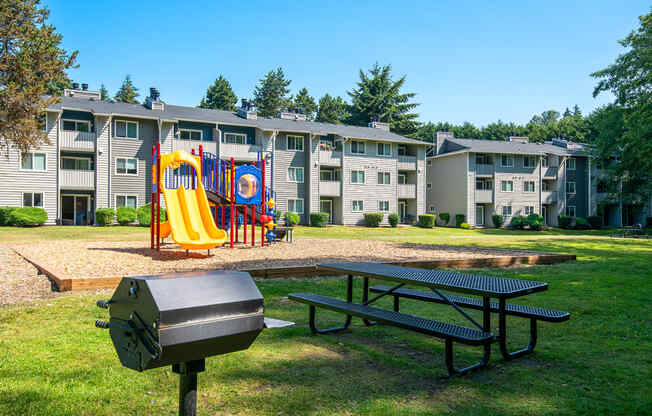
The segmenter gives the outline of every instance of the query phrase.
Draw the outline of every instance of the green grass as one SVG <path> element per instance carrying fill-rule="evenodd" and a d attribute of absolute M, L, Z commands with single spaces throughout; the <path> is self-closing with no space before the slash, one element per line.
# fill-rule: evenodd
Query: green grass
<path fill-rule="evenodd" d="M 264 332 L 248 351 L 207 359 L 207 371 L 199 375 L 199 414 L 293 415 L 298 414 L 386 415 L 479 414 L 522 415 L 596 414 L 647 415 L 652 407 L 652 321 L 650 317 L 652 241 L 606 238 L 603 232 L 573 232 L 556 230 L 540 233 L 506 231 L 402 228 L 398 230 L 331 227 L 324 229 L 298 228 L 294 236 L 382 239 L 399 242 L 513 248 L 576 254 L 579 261 L 556 265 L 506 269 L 476 270 L 472 272 L 550 282 L 550 290 L 517 301 L 572 312 L 571 320 L 561 324 L 541 324 L 536 354 L 504 363 L 495 347 L 489 368 L 460 379 L 445 379 L 442 342 L 393 328 L 364 326 L 355 318 L 351 331 L 327 336 L 309 336 L 306 307 L 283 299 L 289 292 L 304 291 L 342 297 L 346 287 L 341 279 L 295 279 L 258 281 L 265 298 L 267 316 L 296 321 L 296 327 Z M 94 319 L 106 318 L 106 312 L 93 306 L 100 294 L 75 294 L 30 305 L 16 305 L 0 309 L 0 415 L 57 415 L 176 414 L 178 377 L 167 368 L 138 373 L 120 366 L 106 331 L 93 328 Z M 467 325 L 450 307 L 403 302 L 403 311 Z M 527 322 L 515 318 L 508 321 L 514 343 L 527 343 Z M 456 351 L 458 364 L 470 363 L 480 356 L 478 348 L 459 346 Z M 110 238 L 136 238 L 138 228 L 112 227 Z M 321 326 L 338 323 L 342 318 L 330 313 L 319 313 Z"/>

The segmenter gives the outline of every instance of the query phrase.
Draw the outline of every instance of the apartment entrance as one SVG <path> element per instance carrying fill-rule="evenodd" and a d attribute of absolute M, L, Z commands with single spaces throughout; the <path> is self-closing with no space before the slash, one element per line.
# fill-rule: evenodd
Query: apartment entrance
<path fill-rule="evenodd" d="M 400 219 L 401 223 L 405 223 L 407 219 L 407 201 L 401 200 L 399 200 L 398 203 L 399 212 L 398 212 Z"/>
<path fill-rule="evenodd" d="M 475 222 L 477 226 L 484 226 L 485 224 L 485 209 L 484 205 L 476 205 L 476 213 Z"/>
<path fill-rule="evenodd" d="M 77 195 L 65 194 L 61 196 L 61 215 L 62 225 L 87 225 L 90 223 L 89 219 L 90 195 Z"/>
<path fill-rule="evenodd" d="M 547 225 L 548 225 L 548 223 L 547 206 L 544 205 L 541 207 L 542 211 L 541 215 L 543 216 L 544 220 L 544 224 Z"/>
<path fill-rule="evenodd" d="M 333 224 L 333 213 L 332 200 L 320 200 L 320 212 L 325 212 L 329 214 L 329 224 Z"/>

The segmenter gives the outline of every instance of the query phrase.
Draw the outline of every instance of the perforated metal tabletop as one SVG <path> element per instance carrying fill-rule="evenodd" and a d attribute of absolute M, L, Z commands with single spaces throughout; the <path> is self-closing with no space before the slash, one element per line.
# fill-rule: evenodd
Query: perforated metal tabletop
<path fill-rule="evenodd" d="M 421 269 L 367 262 L 345 262 L 341 263 L 322 263 L 317 266 L 326 270 L 347 274 L 370 277 L 400 283 L 411 284 L 433 288 L 500 298 L 509 298 L 521 296 L 535 292 L 547 290 L 549 284 L 542 282 L 459 273 L 448 271 Z"/>

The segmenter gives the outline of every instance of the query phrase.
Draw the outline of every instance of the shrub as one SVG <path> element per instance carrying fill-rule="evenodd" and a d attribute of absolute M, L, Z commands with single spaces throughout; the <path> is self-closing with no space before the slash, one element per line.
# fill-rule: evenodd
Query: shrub
<path fill-rule="evenodd" d="M 151 226 L 151 202 L 142 206 L 137 209 L 137 219 L 140 226 L 147 227 Z M 163 222 L 167 221 L 167 213 L 165 209 L 161 206 L 160 213 L 160 221 Z"/>
<path fill-rule="evenodd" d="M 440 224 L 441 222 L 444 226 L 449 224 L 450 218 L 450 214 L 448 213 L 441 213 L 439 214 Z"/>
<path fill-rule="evenodd" d="M 509 226 L 512 228 L 517 229 L 523 229 L 526 224 L 527 219 L 523 216 L 513 216 Z"/>
<path fill-rule="evenodd" d="M 283 217 L 286 225 L 291 227 L 295 226 L 299 224 L 301 220 L 299 214 L 292 212 L 288 212 L 283 213 Z"/>
<path fill-rule="evenodd" d="M 330 218 L 330 214 L 326 212 L 320 212 L 318 213 L 311 213 L 310 216 L 310 220 L 311 226 L 316 227 L 325 227 L 328 223 Z"/>
<path fill-rule="evenodd" d="M 105 226 L 110 225 L 114 222 L 115 212 L 112 208 L 101 208 L 96 210 L 95 215 L 95 220 L 97 225 L 101 226 Z"/>
<path fill-rule="evenodd" d="M 422 214 L 418 216 L 418 221 L 417 225 L 420 227 L 425 228 L 434 228 L 436 216 L 433 214 Z"/>
<path fill-rule="evenodd" d="M 9 223 L 16 226 L 23 227 L 30 227 L 42 225 L 46 222 L 48 217 L 46 212 L 43 208 L 35 207 L 22 207 L 11 211 L 9 218 Z"/>
<path fill-rule="evenodd" d="M 120 225 L 126 225 L 135 221 L 137 217 L 137 212 L 135 208 L 126 206 L 122 206 L 117 208 L 116 212 L 116 216 L 117 220 Z"/>
<path fill-rule="evenodd" d="M 540 230 L 544 227 L 545 223 L 543 216 L 540 215 L 535 213 L 531 213 L 533 214 L 529 214 L 525 221 L 528 226 L 529 226 L 531 230 Z"/>
<path fill-rule="evenodd" d="M 455 226 L 459 228 L 464 221 L 465 223 L 465 215 L 463 214 L 456 214 L 455 219 Z"/>
<path fill-rule="evenodd" d="M 500 228 L 503 226 L 504 222 L 504 218 L 503 216 L 496 213 L 493 213 L 492 215 L 492 219 L 493 223 L 496 228 Z"/>
<path fill-rule="evenodd" d="M 367 227 L 378 227 L 382 221 L 384 217 L 384 214 L 380 213 L 365 213 L 364 216 L 364 222 Z"/>
<path fill-rule="evenodd" d="M 600 216 L 588 216 L 587 219 L 588 223 L 590 224 L 592 228 L 601 228 L 603 224 L 602 217 Z"/>
<path fill-rule="evenodd" d="M 10 217 L 11 213 L 17 209 L 19 208 L 15 207 L 0 207 L 0 226 L 2 226 L 7 225 L 5 226 L 13 225 L 10 221 Z"/>
<path fill-rule="evenodd" d="M 471 225 L 465 222 L 464 222 L 460 224 L 460 228 L 468 230 L 471 229 Z"/>
<path fill-rule="evenodd" d="M 577 218 L 576 219 L 576 223 L 575 228 L 580 229 L 586 229 L 590 228 L 589 222 L 584 218 L 579 217 Z"/>
<path fill-rule="evenodd" d="M 393 227 L 397 227 L 398 224 L 400 219 L 397 213 L 390 213 L 388 217 L 388 221 L 392 228 Z M 652 224 L 652 222 L 649 223 Z"/>
<path fill-rule="evenodd" d="M 567 229 L 571 228 L 571 226 L 573 218 L 569 216 L 565 215 L 559 215 L 558 218 L 558 223 L 561 228 Z"/>

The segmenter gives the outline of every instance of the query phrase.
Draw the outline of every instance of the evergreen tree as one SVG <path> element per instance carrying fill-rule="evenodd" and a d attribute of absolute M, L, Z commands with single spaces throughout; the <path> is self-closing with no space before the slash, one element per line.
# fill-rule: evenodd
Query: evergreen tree
<path fill-rule="evenodd" d="M 576 116 L 582 116 L 582 112 L 578 105 L 576 104 L 573 109 L 573 115 Z"/>
<path fill-rule="evenodd" d="M 464 122 L 462 125 L 453 127 L 452 130 L 455 136 L 455 137 L 462 138 L 473 139 L 477 139 L 481 138 L 481 133 L 479 129 L 469 122 Z"/>
<path fill-rule="evenodd" d="M 415 135 L 420 123 L 416 120 L 419 114 L 411 113 L 419 104 L 410 102 L 416 93 L 400 93 L 407 77 L 403 76 L 394 82 L 391 75 L 391 65 L 379 66 L 377 62 L 368 72 L 359 71 L 360 79 L 357 83 L 357 87 L 348 92 L 352 100 L 351 111 L 351 123 L 366 126 L 370 122 L 376 120 L 389 123 L 391 131 L 403 135 Z"/>
<path fill-rule="evenodd" d="M 60 47 L 62 36 L 56 32 L 54 26 L 47 24 L 49 12 L 46 8 L 39 8 L 40 4 L 39 0 L 0 0 L 0 68 L 0 150 L 7 151 L 12 148 L 25 152 L 44 143 L 49 143 L 43 124 L 43 109 L 57 102 L 60 98 L 46 95 L 62 91 L 61 87 L 69 82 L 65 70 L 74 66 L 77 52 L 68 53 Z"/>
<path fill-rule="evenodd" d="M 229 81 L 221 75 L 219 76 L 212 85 L 207 88 L 206 95 L 201 100 L 199 107 L 202 108 L 232 111 L 236 110 L 237 97 L 235 94 Z"/>
<path fill-rule="evenodd" d="M 102 101 L 106 101 L 109 99 L 109 95 L 107 90 L 104 84 L 101 84 L 100 91 L 99 89 L 100 94 L 100 98 Z"/>
<path fill-rule="evenodd" d="M 572 115 L 571 114 L 571 113 L 568 107 L 567 106 L 563 114 L 563 116 L 564 118 Z"/>
<path fill-rule="evenodd" d="M 308 120 L 313 120 L 315 116 L 317 109 L 317 105 L 314 98 L 310 96 L 306 88 L 302 88 L 292 100 L 292 109 L 297 112 L 303 114 L 307 116 Z"/>
<path fill-rule="evenodd" d="M 258 114 L 262 116 L 275 116 L 280 112 L 286 110 L 290 103 L 287 95 L 289 91 L 288 87 L 292 81 L 287 79 L 281 67 L 274 70 L 269 71 L 265 77 L 259 81 L 259 83 L 254 90 L 254 104 L 258 110 Z"/>
<path fill-rule="evenodd" d="M 115 93 L 114 99 L 116 102 L 133 103 L 139 103 L 135 98 L 139 96 L 138 89 L 134 86 L 129 74 L 127 74 L 120 88 L 116 94 Z"/>
<path fill-rule="evenodd" d="M 341 124 L 350 117 L 347 103 L 340 97 L 331 97 L 328 93 L 320 98 L 316 121 L 328 123 Z"/>

